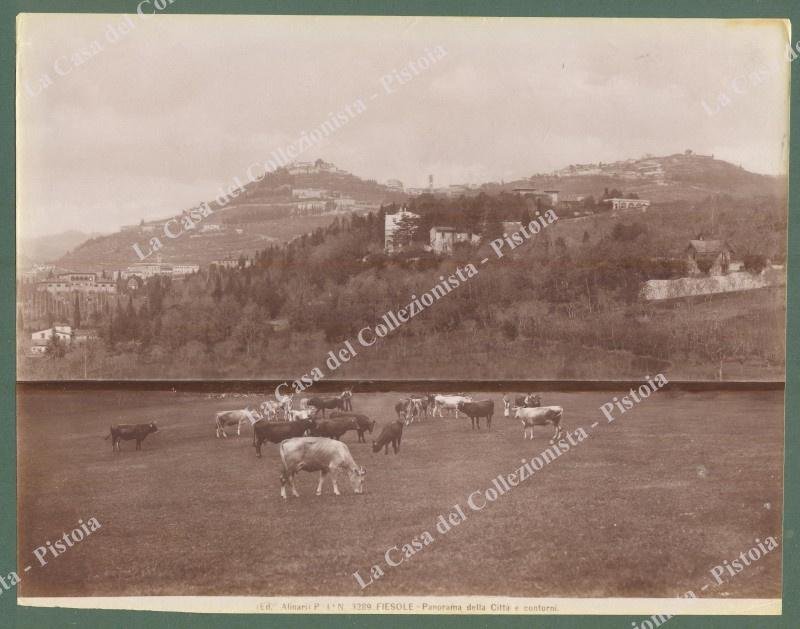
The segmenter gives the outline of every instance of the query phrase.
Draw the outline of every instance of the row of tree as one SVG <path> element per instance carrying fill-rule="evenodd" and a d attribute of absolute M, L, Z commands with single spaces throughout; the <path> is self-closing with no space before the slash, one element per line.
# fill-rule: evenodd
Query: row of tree
<path fill-rule="evenodd" d="M 256 370 L 258 365 L 293 364 L 305 346 L 327 351 L 331 343 L 353 338 L 362 327 L 376 325 L 384 313 L 407 305 L 412 294 L 421 295 L 458 268 L 480 259 L 485 253 L 466 247 L 445 258 L 431 256 L 386 256 L 383 251 L 384 217 L 399 208 L 389 205 L 374 213 L 337 217 L 330 225 L 300 237 L 285 246 L 271 246 L 257 253 L 250 264 L 231 269 L 210 267 L 177 282 L 152 277 L 136 295 L 123 298 L 101 322 L 104 351 L 131 358 L 114 364 L 147 365 L 143 371 L 185 367 L 187 377 L 205 370 L 226 369 L 238 361 Z M 781 237 L 771 233 L 782 212 L 779 201 L 752 213 L 744 209 L 680 208 L 648 214 L 645 222 L 613 222 L 600 215 L 582 222 L 560 220 L 499 261 L 480 267 L 480 273 L 395 332 L 385 345 L 431 342 L 434 337 L 452 339 L 499 334 L 508 341 L 546 337 L 548 328 L 556 331 L 568 343 L 570 330 L 581 330 L 582 342 L 607 349 L 647 353 L 647 340 L 619 331 L 627 312 L 641 308 L 638 297 L 643 280 L 683 276 L 683 254 L 688 240 L 713 220 L 722 236 L 743 252 L 748 246 L 780 255 Z M 475 197 L 460 213 L 454 201 L 422 195 L 408 209 L 420 216 L 420 225 L 453 224 L 490 236 L 504 220 L 528 220 L 536 208 L 515 195 Z M 695 358 L 703 361 L 714 352 L 707 344 L 726 342 L 713 336 Z M 658 345 L 659 359 L 669 359 L 670 344 Z M 742 343 L 748 352 L 758 352 L 760 343 Z M 500 352 L 493 360 L 503 361 L 503 343 L 488 352 Z M 448 356 L 448 347 L 437 344 L 440 356 Z M 616 333 L 605 328 L 604 322 L 617 327 Z M 692 352 L 692 347 L 681 344 L 681 351 Z M 673 338 L 661 331 L 659 338 Z"/>

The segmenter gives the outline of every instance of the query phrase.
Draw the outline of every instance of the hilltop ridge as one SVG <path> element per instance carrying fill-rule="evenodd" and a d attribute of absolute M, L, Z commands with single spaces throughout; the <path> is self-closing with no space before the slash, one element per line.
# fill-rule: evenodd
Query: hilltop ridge
<path fill-rule="evenodd" d="M 134 247 L 138 243 L 141 251 L 148 252 L 147 244 L 151 238 L 161 236 L 165 246 L 157 253 L 162 261 L 202 265 L 216 260 L 249 255 L 272 244 L 279 244 L 329 224 L 337 215 L 375 211 L 383 204 L 405 202 L 411 192 L 457 197 L 511 192 L 516 188 L 557 189 L 562 199 L 590 196 L 598 198 L 608 189 L 616 189 L 648 199 L 654 204 L 682 202 L 694 204 L 709 196 L 728 196 L 737 198 L 786 195 L 786 178 L 754 173 L 710 155 L 699 155 L 687 150 L 683 153 L 657 157 L 651 156 L 608 163 L 572 164 L 551 173 L 536 173 L 527 179 L 478 185 L 454 185 L 443 188 L 407 189 L 399 181 L 391 180 L 385 184 L 359 177 L 323 160 L 293 163 L 242 187 L 240 194 L 225 204 L 212 200 L 206 204 L 214 212 L 192 230 L 175 239 L 164 239 L 162 234 L 165 222 L 186 215 L 189 210 L 171 217 L 124 226 L 118 233 L 90 238 L 56 260 L 57 266 L 77 270 L 120 268 L 141 261 Z"/>

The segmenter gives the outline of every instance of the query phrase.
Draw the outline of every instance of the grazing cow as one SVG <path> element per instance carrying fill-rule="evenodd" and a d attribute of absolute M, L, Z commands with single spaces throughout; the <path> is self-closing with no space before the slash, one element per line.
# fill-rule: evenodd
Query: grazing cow
<path fill-rule="evenodd" d="M 563 408 L 559 406 L 547 406 L 534 408 L 514 407 L 516 419 L 520 419 L 523 425 L 523 439 L 527 437 L 527 432 L 530 428 L 530 439 L 533 440 L 533 430 L 534 426 L 552 424 L 554 428 L 554 434 L 549 443 L 553 443 L 565 433 L 561 423 L 563 416 Z"/>
<path fill-rule="evenodd" d="M 104 438 L 107 439 L 112 438 L 112 451 L 120 452 L 120 440 L 136 440 L 136 445 L 135 450 L 141 450 L 141 444 L 148 434 L 157 432 L 158 430 L 155 422 L 151 422 L 147 424 L 123 424 L 110 426 L 110 434 Z"/>
<path fill-rule="evenodd" d="M 252 411 L 248 409 L 241 409 L 243 410 L 223 411 L 215 414 L 216 436 L 218 438 L 222 437 L 227 438 L 225 427 L 235 425 L 237 426 L 237 437 L 240 436 L 241 426 L 249 421 L 251 425 L 264 418 L 258 411 Z"/>
<path fill-rule="evenodd" d="M 342 417 L 318 420 L 315 420 L 309 436 L 327 437 L 332 439 L 339 440 L 348 430 L 358 430 L 358 424 L 354 418 L 350 417 Z"/>
<path fill-rule="evenodd" d="M 477 425 L 477 429 L 480 430 L 480 421 L 481 417 L 486 417 L 487 422 L 487 426 L 490 430 L 494 409 L 494 403 L 491 399 L 474 402 L 459 402 L 457 406 L 458 410 L 464 413 L 471 419 L 473 431 Z"/>
<path fill-rule="evenodd" d="M 325 409 L 333 409 L 344 410 L 344 398 L 345 392 L 340 395 L 335 397 L 321 398 L 323 397 L 315 397 L 309 398 L 308 405 L 314 407 L 316 413 L 318 413 L 321 409 L 323 418 L 325 418 Z"/>
<path fill-rule="evenodd" d="M 303 410 L 288 410 L 287 421 L 308 420 L 312 418 L 315 412 L 313 409 L 307 409 Z"/>
<path fill-rule="evenodd" d="M 374 453 L 379 452 L 383 447 L 387 456 L 390 442 L 396 455 L 399 452 L 404 424 L 403 421 L 395 420 L 384 426 L 377 440 L 373 440 L 372 448 Z"/>
<path fill-rule="evenodd" d="M 340 418 L 351 418 L 356 421 L 357 425 L 358 442 L 365 443 L 364 433 L 367 432 L 372 433 L 376 422 L 365 415 L 362 414 L 346 413 L 336 411 L 331 414 L 331 419 Z"/>
<path fill-rule="evenodd" d="M 438 411 L 440 417 L 444 417 L 443 410 L 455 411 L 456 418 L 458 418 L 458 402 L 471 402 L 473 398 L 460 394 L 458 395 L 436 395 L 434 399 L 434 409 L 432 415 L 435 416 Z"/>
<path fill-rule="evenodd" d="M 344 443 L 322 437 L 300 437 L 286 440 L 281 443 L 279 450 L 282 466 L 280 478 L 282 498 L 287 498 L 286 485 L 290 485 L 294 497 L 300 497 L 294 485 L 294 476 L 301 470 L 310 472 L 319 471 L 320 475 L 316 495 L 321 495 L 324 479 L 330 472 L 335 496 L 340 494 L 337 484 L 337 472 L 346 470 L 355 494 L 364 494 L 365 467 L 356 464 L 348 448 Z"/>
<path fill-rule="evenodd" d="M 313 420 L 298 420 L 293 422 L 258 422 L 253 427 L 253 444 L 256 449 L 257 457 L 261 458 L 261 445 L 266 441 L 277 444 L 287 439 L 297 437 L 301 437 L 313 427 Z"/>
<path fill-rule="evenodd" d="M 532 393 L 525 395 L 517 395 L 514 399 L 514 407 L 541 407 L 541 397 L 537 394 Z M 512 404 L 507 395 L 503 395 L 504 412 L 504 416 L 509 418 L 512 407 Z"/>

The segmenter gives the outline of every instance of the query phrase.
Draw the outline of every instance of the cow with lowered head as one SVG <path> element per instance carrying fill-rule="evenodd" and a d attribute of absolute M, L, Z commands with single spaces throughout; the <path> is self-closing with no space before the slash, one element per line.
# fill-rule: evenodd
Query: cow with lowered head
<path fill-rule="evenodd" d="M 348 448 L 344 443 L 323 437 L 301 437 L 286 440 L 281 443 L 279 450 L 281 465 L 281 497 L 287 498 L 287 485 L 295 497 L 300 497 L 294 485 L 294 477 L 299 471 L 320 472 L 316 495 L 321 496 L 324 479 L 330 474 L 335 495 L 340 495 L 337 483 L 337 474 L 344 471 L 348 476 L 355 494 L 364 494 L 365 468 L 356 464 Z"/>
<path fill-rule="evenodd" d="M 383 447 L 387 456 L 390 443 L 396 455 L 399 451 L 402 437 L 403 429 L 405 422 L 399 419 L 390 422 L 383 428 L 377 440 L 373 441 L 372 448 L 374 453 L 379 452 Z"/>
<path fill-rule="evenodd" d="M 365 443 L 366 441 L 363 433 L 367 432 L 372 433 L 376 422 L 365 415 L 354 413 L 349 413 L 336 411 L 336 412 L 331 413 L 330 418 L 333 419 L 345 418 L 355 420 L 357 425 L 356 429 L 358 436 L 358 442 Z"/>
<path fill-rule="evenodd" d="M 338 441 L 348 430 L 358 430 L 358 423 L 353 417 L 340 417 L 338 418 L 333 418 L 317 420 L 313 420 L 313 425 L 310 432 L 310 436 L 327 437 Z"/>

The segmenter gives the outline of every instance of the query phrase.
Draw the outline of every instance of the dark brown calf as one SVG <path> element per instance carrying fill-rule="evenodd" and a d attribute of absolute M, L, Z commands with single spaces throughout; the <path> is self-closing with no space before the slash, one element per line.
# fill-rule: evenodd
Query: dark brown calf
<path fill-rule="evenodd" d="M 340 417 L 328 419 L 315 420 L 314 425 L 311 429 L 310 435 L 315 436 L 326 437 L 337 440 L 349 430 L 358 430 L 358 425 L 355 419 L 351 417 Z"/>
<path fill-rule="evenodd" d="M 354 419 L 357 425 L 358 442 L 365 443 L 364 433 L 367 432 L 372 433 L 376 422 L 373 420 L 362 414 L 348 413 L 336 411 L 336 412 L 331 413 L 331 419 L 337 419 L 341 418 Z"/>
<path fill-rule="evenodd" d="M 377 440 L 373 441 L 372 448 L 374 453 L 379 452 L 381 448 L 385 448 L 385 454 L 388 455 L 388 449 L 390 442 L 396 455 L 399 451 L 403 432 L 404 422 L 400 420 L 395 420 L 384 426 Z"/>
<path fill-rule="evenodd" d="M 267 441 L 277 444 L 289 438 L 304 436 L 307 430 L 311 429 L 313 425 L 313 420 L 299 420 L 291 422 L 267 422 L 262 420 L 257 422 L 253 426 L 253 444 L 256 449 L 257 457 L 262 457 L 261 446 L 265 441 Z"/>

